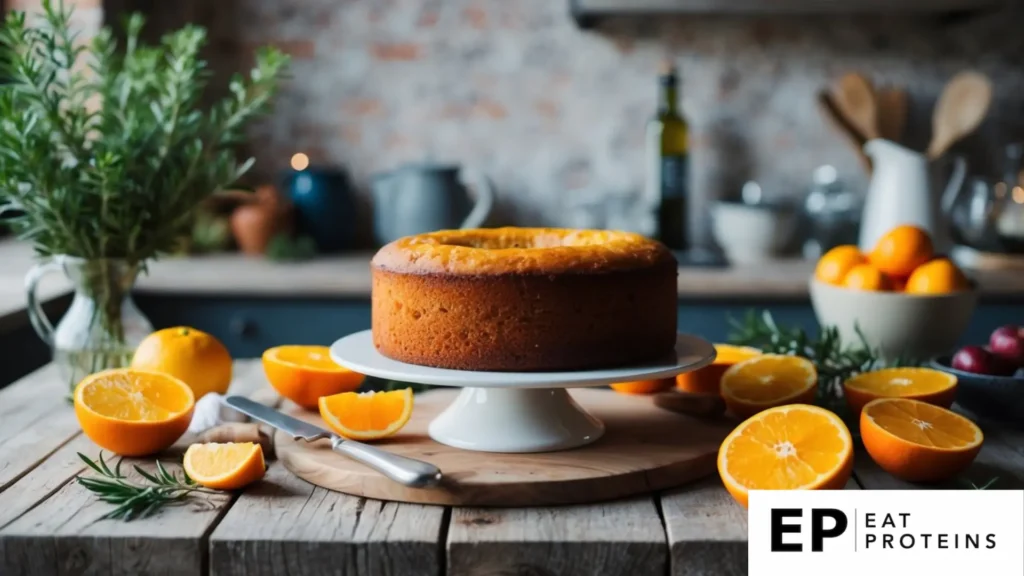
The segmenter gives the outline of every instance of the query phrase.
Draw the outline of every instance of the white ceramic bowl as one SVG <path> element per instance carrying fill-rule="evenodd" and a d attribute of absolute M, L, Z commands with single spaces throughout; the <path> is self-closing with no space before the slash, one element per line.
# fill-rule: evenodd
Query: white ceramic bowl
<path fill-rule="evenodd" d="M 785 246 L 791 237 L 797 222 L 796 211 L 789 207 L 768 205 L 751 205 L 733 202 L 719 201 L 712 206 L 712 230 L 716 241 L 732 263 L 753 263 L 773 259 Z"/>
<path fill-rule="evenodd" d="M 966 330 L 977 301 L 977 289 L 942 295 L 913 295 L 897 292 L 863 291 L 834 286 L 812 278 L 810 282 L 810 296 L 819 326 L 836 326 L 844 343 L 851 345 L 859 342 L 855 327 L 859 327 L 869 345 L 880 350 L 886 357 L 893 358 L 901 355 L 921 359 L 949 353 Z"/>

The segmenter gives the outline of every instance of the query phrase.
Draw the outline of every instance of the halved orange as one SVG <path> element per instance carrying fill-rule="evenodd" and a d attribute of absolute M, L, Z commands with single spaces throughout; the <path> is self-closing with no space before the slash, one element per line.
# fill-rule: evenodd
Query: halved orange
<path fill-rule="evenodd" d="M 870 402 L 864 407 L 860 417 L 860 434 L 867 452 L 880 467 L 896 477 L 912 482 L 932 482 L 947 479 L 966 469 L 974 460 L 981 448 L 984 438 L 981 429 L 968 419 L 947 409 L 917 400 L 898 398 L 880 398 Z"/>
<path fill-rule="evenodd" d="M 905 367 L 896 367 L 861 373 L 846 380 L 843 384 L 844 391 L 847 401 L 854 415 L 858 415 L 865 405 L 874 399 L 897 397 L 915 399 L 947 408 L 951 406 L 955 398 L 957 382 L 956 376 L 942 371 L 927 368 Z"/>
<path fill-rule="evenodd" d="M 849 430 L 840 418 L 830 411 L 812 405 L 796 404 L 767 409 L 744 421 L 722 443 L 718 456 L 718 469 L 723 483 L 732 496 L 743 506 L 747 506 L 749 490 L 842 489 L 853 471 L 853 442 Z"/>
<path fill-rule="evenodd" d="M 400 430 L 410 419 L 414 403 L 412 388 L 386 392 L 366 392 L 362 393 L 348 392 L 319 398 L 320 414 L 327 425 L 336 433 L 347 438 L 359 440 L 372 440 L 391 436 Z"/>
<path fill-rule="evenodd" d="M 266 466 L 261 445 L 257 443 L 206 443 L 190 445 L 183 458 L 183 466 L 186 473 L 199 484 L 209 488 L 221 490 L 232 490 L 241 488 L 261 479 L 265 475 Z"/>
<path fill-rule="evenodd" d="M 737 346 L 726 344 L 714 344 L 716 352 L 716 357 L 712 364 L 691 372 L 681 374 L 676 377 L 676 387 L 685 392 L 716 395 L 720 394 L 720 383 L 722 375 L 732 366 L 737 363 L 762 354 L 760 350 L 751 347 Z"/>
<path fill-rule="evenodd" d="M 615 383 L 610 385 L 611 389 L 622 394 L 639 395 L 653 394 L 671 388 L 674 378 L 666 378 L 664 379 L 646 380 Z"/>
<path fill-rule="evenodd" d="M 317 409 L 319 397 L 357 390 L 366 377 L 338 365 L 331 359 L 328 346 L 288 345 L 267 349 L 262 356 L 263 367 L 268 380 L 277 392 L 302 407 L 310 410 Z"/>
<path fill-rule="evenodd" d="M 768 408 L 789 404 L 810 403 L 816 395 L 818 374 L 813 363 L 803 357 L 774 354 L 762 354 L 738 363 L 726 370 L 721 379 L 721 393 L 727 407 L 734 415 L 745 418 Z"/>
<path fill-rule="evenodd" d="M 104 371 L 88 376 L 77 385 L 74 394 L 75 412 L 84 434 L 102 448 L 123 456 L 141 456 L 155 453 L 170 447 L 187 429 L 192 417 L 195 401 L 193 391 L 186 383 L 168 374 L 128 368 Z"/>

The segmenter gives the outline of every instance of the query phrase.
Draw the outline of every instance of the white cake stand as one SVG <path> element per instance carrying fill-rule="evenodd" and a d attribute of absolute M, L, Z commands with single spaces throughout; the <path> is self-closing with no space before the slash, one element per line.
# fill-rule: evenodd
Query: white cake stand
<path fill-rule="evenodd" d="M 674 354 L 660 360 L 637 366 L 599 370 L 558 372 L 491 372 L 452 370 L 415 365 L 392 360 L 380 354 L 373 345 L 371 331 L 367 330 L 341 338 L 330 347 L 331 358 L 341 366 L 363 374 L 395 381 L 464 388 L 456 400 L 429 425 L 429 435 L 437 442 L 463 449 L 490 452 L 513 453 L 543 452 L 573 448 L 596 441 L 605 432 L 603 423 L 582 409 L 569 395 L 565 388 L 596 386 L 619 382 L 664 378 L 694 370 L 711 363 L 715 357 L 714 347 L 703 339 L 690 335 L 678 334 Z"/>

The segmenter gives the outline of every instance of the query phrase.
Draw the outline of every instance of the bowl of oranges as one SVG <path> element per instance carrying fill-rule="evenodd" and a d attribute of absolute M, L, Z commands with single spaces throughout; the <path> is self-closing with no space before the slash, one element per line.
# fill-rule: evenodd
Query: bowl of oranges
<path fill-rule="evenodd" d="M 890 358 L 899 356 L 925 358 L 950 352 L 966 329 L 977 301 L 975 285 L 951 259 L 934 253 L 931 237 L 917 226 L 903 225 L 887 231 L 868 254 L 851 245 L 838 246 L 825 253 L 818 262 L 810 282 L 810 294 L 813 308 L 820 326 L 835 326 L 844 342 L 859 342 L 858 329 L 868 345 Z"/>

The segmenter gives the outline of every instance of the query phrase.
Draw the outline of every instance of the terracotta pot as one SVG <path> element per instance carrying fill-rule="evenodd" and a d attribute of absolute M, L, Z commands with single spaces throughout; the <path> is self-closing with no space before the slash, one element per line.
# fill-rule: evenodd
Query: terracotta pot
<path fill-rule="evenodd" d="M 251 199 L 237 206 L 231 215 L 230 222 L 232 234 L 241 252 L 250 255 L 261 255 L 265 253 L 269 243 L 274 236 L 288 229 L 290 210 L 289 206 L 272 186 L 263 186 L 258 189 Z"/>

